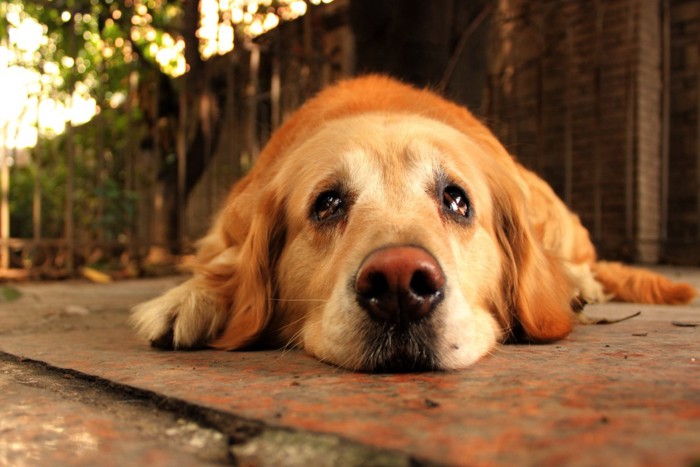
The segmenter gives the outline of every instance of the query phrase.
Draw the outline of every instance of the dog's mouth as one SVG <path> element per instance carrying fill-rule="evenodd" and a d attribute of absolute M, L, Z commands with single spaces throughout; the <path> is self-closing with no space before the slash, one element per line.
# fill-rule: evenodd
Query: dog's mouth
<path fill-rule="evenodd" d="M 371 328 L 365 335 L 364 344 L 366 349 L 364 353 L 362 370 L 370 372 L 385 373 L 399 373 L 433 371 L 441 369 L 434 349 L 436 337 L 433 327 L 428 320 L 422 320 L 418 322 L 402 323 L 372 323 Z"/>

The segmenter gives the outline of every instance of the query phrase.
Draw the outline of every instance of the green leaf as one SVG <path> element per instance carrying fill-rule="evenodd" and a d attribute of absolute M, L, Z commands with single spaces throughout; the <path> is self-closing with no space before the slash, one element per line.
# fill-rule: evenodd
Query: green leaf
<path fill-rule="evenodd" d="M 14 287 L 8 286 L 0 286 L 0 303 L 4 303 L 11 302 L 17 300 L 22 297 L 22 292 Z"/>

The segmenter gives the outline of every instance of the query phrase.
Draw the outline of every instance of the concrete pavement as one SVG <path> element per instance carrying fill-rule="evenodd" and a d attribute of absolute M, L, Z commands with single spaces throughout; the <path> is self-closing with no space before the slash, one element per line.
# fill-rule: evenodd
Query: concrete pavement
<path fill-rule="evenodd" d="M 0 465 L 195 465 L 236 463 L 242 465 L 644 465 L 700 466 L 700 303 L 685 307 L 608 304 L 586 308 L 588 315 L 614 318 L 642 310 L 642 316 L 613 325 L 579 326 L 567 340 L 548 345 L 502 347 L 470 369 L 447 373 L 372 375 L 347 372 L 319 362 L 298 351 L 219 352 L 215 351 L 173 352 L 154 350 L 134 336 L 126 323 L 130 306 L 160 293 L 183 279 L 178 277 L 102 284 L 67 282 L 16 285 L 23 294 L 20 299 L 0 305 Z M 667 273 L 700 286 L 700 269 L 665 269 Z"/>

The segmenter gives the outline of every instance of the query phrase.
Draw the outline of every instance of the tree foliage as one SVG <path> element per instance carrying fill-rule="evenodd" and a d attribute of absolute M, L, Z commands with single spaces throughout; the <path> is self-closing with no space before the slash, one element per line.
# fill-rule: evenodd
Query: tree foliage
<path fill-rule="evenodd" d="M 11 188 L 12 236 L 30 238 L 34 228 L 29 212 L 36 207 L 32 199 L 38 185 L 41 196 L 41 237 L 59 238 L 67 234 L 66 225 L 76 223 L 76 241 L 127 238 L 134 221 L 137 202 L 135 188 L 145 176 L 139 171 L 146 153 L 158 160 L 148 166 L 162 185 L 166 207 L 173 215 L 168 217 L 170 239 L 177 237 L 178 219 L 182 206 L 176 206 L 173 200 L 183 203 L 212 157 L 221 127 L 222 101 L 213 84 L 213 56 L 230 52 L 239 38 L 256 36 L 276 27 L 280 21 L 296 18 L 306 12 L 307 4 L 302 0 L 8 0 L 0 4 L 0 46 L 13 50 L 13 66 L 33 71 L 37 84 L 31 91 L 37 114 L 42 107 L 54 109 L 53 114 L 65 114 L 64 120 L 49 124 L 40 117 L 36 125 L 39 140 L 31 152 L 31 164 L 13 167 Z M 41 41 L 34 47 L 25 47 L 13 36 L 24 21 L 41 27 Z M 78 102 L 87 102 L 94 110 L 85 123 L 69 115 Z M 186 178 L 178 178 L 178 159 L 185 161 Z M 71 218 L 65 216 L 66 205 Z"/>
<path fill-rule="evenodd" d="M 144 118 L 137 93 L 139 80 L 147 80 L 173 70 L 175 63 L 158 64 L 155 57 L 160 43 L 169 39 L 165 28 L 172 28 L 179 10 L 176 2 L 149 1 L 105 2 L 90 0 L 37 0 L 24 2 L 12 1 L 1 4 L 0 32 L 4 45 L 14 49 L 14 61 L 9 65 L 35 71 L 39 85 L 33 90 L 37 105 L 51 100 L 56 113 L 61 107 L 68 108 L 80 96 L 94 100 L 97 115 L 93 120 L 75 129 L 74 144 L 77 156 L 71 169 L 74 173 L 75 224 L 86 227 L 78 232 L 80 241 L 90 241 L 96 238 L 119 239 L 133 221 L 135 193 L 127 188 L 125 168 L 130 145 L 139 140 Z M 10 199 L 12 237 L 32 237 L 32 195 L 37 173 L 42 195 L 42 237 L 58 238 L 62 237 L 67 166 L 65 156 L 68 149 L 65 133 L 56 137 L 55 129 L 42 127 L 40 116 L 38 144 L 32 149 L 32 165 L 13 169 Z M 35 50 L 25 50 L 11 35 L 27 20 L 37 22 L 44 32 L 39 45 Z"/>

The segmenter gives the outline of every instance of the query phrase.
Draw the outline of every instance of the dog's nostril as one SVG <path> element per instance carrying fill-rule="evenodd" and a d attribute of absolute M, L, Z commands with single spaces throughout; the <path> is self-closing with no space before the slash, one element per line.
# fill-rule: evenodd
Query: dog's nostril
<path fill-rule="evenodd" d="M 433 295 L 444 286 L 444 283 L 439 280 L 434 271 L 420 269 L 415 271 L 412 277 L 409 285 L 411 292 L 420 297 L 427 297 Z"/>
<path fill-rule="evenodd" d="M 389 320 L 393 313 L 391 310 L 394 306 L 391 302 L 396 300 L 396 294 L 392 291 L 388 280 L 385 274 L 379 271 L 367 270 L 363 270 L 358 276 L 355 286 L 355 290 L 359 304 L 365 309 L 369 311 L 371 316 L 380 320 Z"/>
<path fill-rule="evenodd" d="M 368 274 L 364 282 L 358 285 L 358 292 L 367 297 L 367 298 L 378 297 L 389 292 L 389 284 L 385 275 L 380 272 L 373 272 Z"/>

